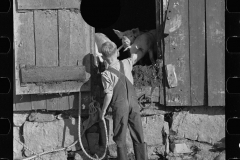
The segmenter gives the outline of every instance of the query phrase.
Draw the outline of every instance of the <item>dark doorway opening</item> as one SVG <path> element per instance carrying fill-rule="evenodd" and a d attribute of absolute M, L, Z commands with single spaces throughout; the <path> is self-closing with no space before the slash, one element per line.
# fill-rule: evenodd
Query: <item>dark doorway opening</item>
<path fill-rule="evenodd" d="M 119 18 L 117 22 L 111 26 L 107 28 L 95 28 L 95 33 L 99 32 L 104 34 L 118 46 L 118 47 L 122 45 L 121 41 L 113 31 L 113 29 L 118 29 L 116 30 L 123 31 L 130 30 L 134 28 L 139 28 L 140 31 L 145 31 L 149 30 L 156 29 L 156 17 L 155 0 L 149 0 L 151 1 L 143 0 L 122 0 L 122 4 L 121 13 Z M 128 51 L 124 52 L 121 49 L 120 53 L 119 60 L 121 60 L 129 57 L 130 55 Z M 147 59 L 147 65 L 151 65 L 148 54 L 142 59 Z"/>

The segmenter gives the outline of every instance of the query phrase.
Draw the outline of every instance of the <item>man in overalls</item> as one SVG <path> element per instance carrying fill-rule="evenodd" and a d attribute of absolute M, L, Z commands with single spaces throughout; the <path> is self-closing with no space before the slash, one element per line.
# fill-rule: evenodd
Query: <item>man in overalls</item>
<path fill-rule="evenodd" d="M 148 146 L 144 142 L 144 138 L 143 134 L 142 123 L 140 115 L 140 110 L 137 97 L 135 90 L 133 86 L 133 77 L 131 72 L 132 70 L 133 64 L 137 62 L 141 57 L 141 52 L 139 58 L 135 55 L 130 58 L 119 61 L 117 58 L 119 54 L 117 47 L 113 42 L 110 41 L 103 43 L 101 51 L 103 58 L 107 64 L 107 68 L 102 74 L 102 83 L 104 88 L 105 96 L 103 104 L 102 110 L 100 110 L 100 118 L 103 119 L 109 104 L 112 108 L 113 114 L 113 132 L 114 134 L 113 139 L 117 145 L 117 150 L 118 160 L 127 160 L 126 133 L 127 127 L 129 128 L 130 134 L 133 142 L 133 146 L 136 160 L 147 160 L 146 147 Z"/>

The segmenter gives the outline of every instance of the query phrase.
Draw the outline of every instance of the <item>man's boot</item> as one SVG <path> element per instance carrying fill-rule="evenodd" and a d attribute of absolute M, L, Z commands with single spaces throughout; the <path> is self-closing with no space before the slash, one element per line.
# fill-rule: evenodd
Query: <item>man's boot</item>
<path fill-rule="evenodd" d="M 117 147 L 117 160 L 128 160 L 127 154 L 127 150 L 126 146 L 121 146 L 123 147 Z"/>
<path fill-rule="evenodd" d="M 147 144 L 145 143 L 138 143 L 140 144 L 135 144 L 134 147 L 135 159 L 138 160 L 148 160 L 147 148 Z"/>

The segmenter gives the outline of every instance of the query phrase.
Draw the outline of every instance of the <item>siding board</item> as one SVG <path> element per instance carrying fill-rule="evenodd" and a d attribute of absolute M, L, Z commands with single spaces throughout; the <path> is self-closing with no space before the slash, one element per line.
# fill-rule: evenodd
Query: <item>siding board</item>
<path fill-rule="evenodd" d="M 48 10 L 44 11 L 40 10 L 35 10 L 34 13 L 35 34 L 36 52 L 36 66 L 58 66 L 58 38 L 57 19 L 57 11 L 53 10 Z"/>
<path fill-rule="evenodd" d="M 59 99 L 59 104 L 58 109 L 61 110 L 67 110 L 71 107 L 69 107 L 69 102 L 68 97 L 70 97 L 66 94 L 62 94 L 62 96 L 61 94 L 59 98 L 58 101 Z"/>
<path fill-rule="evenodd" d="M 47 109 L 46 104 L 46 96 L 44 95 L 31 95 L 32 109 L 33 110 L 39 110 L 37 109 L 43 110 Z"/>
<path fill-rule="evenodd" d="M 207 38 L 207 65 L 208 87 L 208 105 L 211 106 L 224 106 L 225 104 L 225 64 L 225 31 L 225 1 L 223 0 L 206 0 L 206 16 Z"/>
<path fill-rule="evenodd" d="M 14 48 L 15 68 L 15 86 L 16 92 L 17 94 L 22 93 L 37 92 L 39 91 L 39 87 L 34 85 L 28 85 L 24 87 L 20 87 L 20 80 L 19 76 L 20 64 L 35 65 L 35 50 L 34 35 L 33 16 L 33 12 L 20 13 L 16 12 L 16 8 L 15 3 L 13 3 L 13 7 L 14 25 Z"/>
<path fill-rule="evenodd" d="M 72 65 L 76 65 L 78 64 L 78 60 L 82 65 L 82 61 L 84 57 L 87 53 L 86 48 L 86 44 L 84 43 L 87 43 L 86 39 L 90 37 L 85 37 L 85 26 L 84 28 L 85 23 L 80 13 L 78 12 L 70 12 L 70 51 L 69 64 Z M 79 54 L 80 53 L 82 54 Z"/>
<path fill-rule="evenodd" d="M 204 88 L 205 80 L 204 82 L 205 72 L 205 11 L 204 13 L 205 7 L 205 0 L 190 0 L 189 3 L 189 10 L 190 40 L 190 63 L 191 85 L 191 98 L 192 106 L 195 106 L 204 105 Z"/>
<path fill-rule="evenodd" d="M 165 41 L 165 65 L 171 64 L 175 67 L 175 71 L 177 76 L 178 83 L 177 87 L 173 88 L 166 88 L 166 100 L 167 106 L 187 106 L 191 105 L 190 98 L 190 82 L 189 59 L 189 41 L 188 18 L 188 0 L 174 0 L 170 2 L 172 6 L 169 11 L 171 15 L 170 20 L 168 20 L 172 22 L 165 22 L 171 24 L 169 28 L 169 34 Z"/>
<path fill-rule="evenodd" d="M 30 10 L 25 10 L 22 13 L 16 12 L 16 4 L 18 5 L 22 2 L 28 5 L 40 5 L 52 6 L 56 2 L 45 0 L 40 0 L 35 3 L 35 0 L 31 1 L 26 0 L 24 1 L 19 0 L 13 2 L 14 12 L 14 38 L 15 58 L 16 94 L 29 94 L 56 93 L 75 92 L 80 90 L 81 82 L 76 82 L 74 87 L 72 83 L 64 82 L 56 84 L 54 88 L 52 85 L 37 85 L 32 83 L 20 84 L 19 66 L 20 64 L 41 66 L 69 66 L 84 65 L 90 74 L 90 56 L 86 54 L 90 54 L 90 49 L 93 45 L 90 44 L 90 35 L 93 36 L 92 29 L 88 24 L 84 22 L 79 11 L 67 10 L 40 10 L 35 8 Z M 90 83 L 86 83 L 81 89 L 83 91 L 90 91 Z M 62 5 L 68 5 L 64 3 L 72 3 L 71 0 L 67 1 L 63 0 L 58 2 Z M 22 11 L 19 7 L 17 6 L 18 11 Z M 80 1 L 77 1 L 80 5 Z"/>
<path fill-rule="evenodd" d="M 55 94 L 49 94 L 47 95 L 46 96 L 46 102 L 47 110 L 59 110 L 59 95 Z"/>
<path fill-rule="evenodd" d="M 78 0 L 17 0 L 18 8 L 18 9 L 22 10 L 43 9 L 53 9 L 74 8 L 79 9 L 80 7 L 80 1 Z"/>
<path fill-rule="evenodd" d="M 30 95 L 15 95 L 15 107 L 17 111 L 31 110 L 32 106 L 31 103 L 31 99 Z"/>
<path fill-rule="evenodd" d="M 68 66 L 70 65 L 69 60 L 70 55 L 71 57 L 70 50 L 70 11 L 66 10 L 58 10 L 59 30 L 59 66 Z"/>
<path fill-rule="evenodd" d="M 59 32 L 59 66 L 68 66 L 70 65 L 69 60 L 70 55 L 71 57 L 70 50 L 70 11 L 68 10 L 58 10 L 58 14 Z M 65 110 L 70 109 L 69 95 L 68 94 L 64 94 L 65 96 L 59 98 L 59 109 Z M 70 91 L 73 89 L 69 89 L 69 87 L 64 88 L 66 92 Z M 63 82 L 65 83 L 65 87 L 69 83 L 65 82 Z"/>

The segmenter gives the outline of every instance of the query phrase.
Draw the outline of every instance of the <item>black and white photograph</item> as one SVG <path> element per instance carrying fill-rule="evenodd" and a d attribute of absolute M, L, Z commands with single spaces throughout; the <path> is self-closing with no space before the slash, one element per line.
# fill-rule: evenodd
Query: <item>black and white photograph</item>
<path fill-rule="evenodd" d="M 112 0 L 108 7 L 106 2 L 88 0 L 13 0 L 13 148 L 13 160 L 20 160 L 225 160 L 225 51 L 225 0 L 117 0 L 113 8 Z"/>

